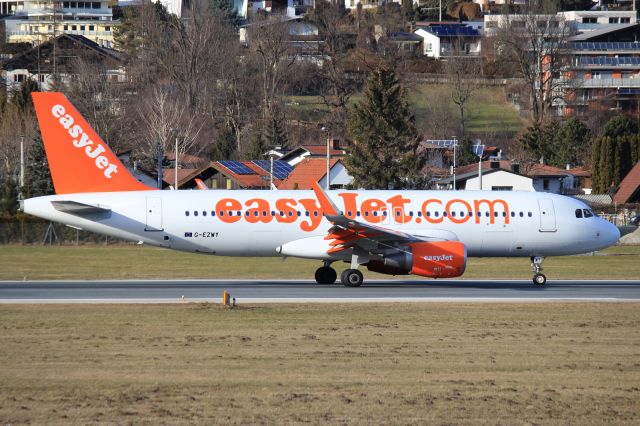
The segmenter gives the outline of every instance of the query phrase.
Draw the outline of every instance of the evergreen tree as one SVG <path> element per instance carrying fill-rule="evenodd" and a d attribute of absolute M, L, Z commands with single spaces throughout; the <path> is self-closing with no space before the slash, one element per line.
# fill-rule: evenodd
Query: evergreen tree
<path fill-rule="evenodd" d="M 601 147 L 599 161 L 599 186 L 596 190 L 596 193 L 605 193 L 611 185 L 611 163 L 612 157 L 611 153 L 612 147 L 612 141 L 611 137 L 605 137 L 602 142 Z"/>
<path fill-rule="evenodd" d="M 220 133 L 212 149 L 210 156 L 213 161 L 228 160 L 236 158 L 235 147 L 235 136 L 232 130 L 227 127 L 225 127 Z"/>
<path fill-rule="evenodd" d="M 265 152 L 269 149 L 266 144 L 262 132 L 261 128 L 256 128 L 253 134 L 253 136 L 248 150 L 246 151 L 244 156 L 245 160 L 251 160 L 264 159 Z"/>
<path fill-rule="evenodd" d="M 619 136 L 638 133 L 638 126 L 637 122 L 633 121 L 626 116 L 620 115 L 612 118 L 607 122 L 604 128 L 604 136 L 608 136 L 612 138 Z"/>
<path fill-rule="evenodd" d="M 44 148 L 44 145 L 40 136 L 40 132 L 36 135 L 28 155 L 25 173 L 25 188 L 26 198 L 28 198 L 53 194 L 54 190 L 49 167 Z"/>
<path fill-rule="evenodd" d="M 348 130 L 352 141 L 349 146 L 349 154 L 345 160 L 345 164 L 354 180 L 354 186 L 368 189 L 415 188 L 424 186 L 424 177 L 421 172 L 425 162 L 425 156 L 418 153 L 419 140 L 413 115 L 410 110 L 406 94 L 391 67 L 383 65 L 373 71 L 368 79 L 362 100 L 349 109 Z"/>
<path fill-rule="evenodd" d="M 26 111 L 29 109 L 33 109 L 33 103 L 31 93 L 39 90 L 38 83 L 34 80 L 28 79 L 23 81 L 18 89 L 13 92 L 10 98 L 10 103 L 16 107 L 21 111 Z"/>
<path fill-rule="evenodd" d="M 2 189 L 0 201 L 0 216 L 4 217 L 8 217 L 12 216 L 16 213 L 18 204 L 18 197 L 17 182 L 12 178 L 7 176 L 2 182 Z"/>
<path fill-rule="evenodd" d="M 601 186 L 600 179 L 600 155 L 603 141 L 603 137 L 600 136 L 593 139 L 592 143 L 591 152 L 591 161 L 592 183 L 592 189 L 594 193 L 599 193 L 598 190 Z"/>
<path fill-rule="evenodd" d="M 273 114 L 271 118 L 269 119 L 268 126 L 266 130 L 266 145 L 270 147 L 280 147 L 284 148 L 288 146 L 288 141 L 286 133 L 283 125 L 281 116 L 278 114 Z"/>
<path fill-rule="evenodd" d="M 630 139 L 630 154 L 632 168 L 639 160 L 640 162 L 640 135 L 638 134 L 634 134 Z"/>
<path fill-rule="evenodd" d="M 569 164 L 576 165 L 583 164 L 583 160 L 589 155 L 590 148 L 591 132 L 582 122 L 575 118 L 572 118 L 561 125 L 555 137 L 554 148 L 549 163 L 557 167 L 563 167 Z"/>
<path fill-rule="evenodd" d="M 478 157 L 472 152 L 473 143 L 470 138 L 462 138 L 459 142 L 456 152 L 456 166 L 462 166 L 478 162 Z"/>
<path fill-rule="evenodd" d="M 542 124 L 537 123 L 527 129 L 527 131 L 518 138 L 518 141 L 523 148 L 535 155 L 536 158 L 543 159 L 545 163 L 549 163 L 553 158 L 555 154 L 555 139 L 558 133 L 560 126 L 556 120 L 551 120 Z"/>
<path fill-rule="evenodd" d="M 209 0 L 209 5 L 214 16 L 219 18 L 235 27 L 239 25 L 239 19 L 237 14 L 233 7 L 233 0 Z"/>

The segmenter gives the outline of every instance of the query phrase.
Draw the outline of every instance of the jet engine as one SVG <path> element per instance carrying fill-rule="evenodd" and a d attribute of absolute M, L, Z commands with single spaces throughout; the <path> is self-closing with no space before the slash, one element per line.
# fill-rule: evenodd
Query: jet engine
<path fill-rule="evenodd" d="M 381 259 L 373 260 L 366 264 L 367 268 L 372 271 L 386 274 L 397 275 L 413 274 L 433 278 L 446 278 L 460 276 L 465 272 L 467 256 L 466 248 L 463 243 L 456 241 L 446 241 L 444 242 L 428 242 L 412 243 L 405 246 L 399 247 L 398 251 L 391 254 L 382 255 Z"/>

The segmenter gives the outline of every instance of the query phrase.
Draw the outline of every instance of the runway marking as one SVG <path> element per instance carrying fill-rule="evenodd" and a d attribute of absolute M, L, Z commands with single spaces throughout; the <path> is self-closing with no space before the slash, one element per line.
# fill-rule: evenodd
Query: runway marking
<path fill-rule="evenodd" d="M 236 298 L 237 305 L 250 304 L 323 303 L 460 303 L 535 303 L 560 302 L 565 303 L 570 302 L 581 303 L 588 302 L 621 303 L 639 303 L 640 299 L 604 298 L 573 298 L 551 297 L 547 298 L 473 297 L 386 297 L 364 298 L 293 298 Z M 220 303 L 220 298 L 193 298 L 182 300 L 175 298 L 142 298 L 122 299 L 118 298 L 110 299 L 68 299 L 0 299 L 0 304 L 174 304 L 197 303 Z"/>

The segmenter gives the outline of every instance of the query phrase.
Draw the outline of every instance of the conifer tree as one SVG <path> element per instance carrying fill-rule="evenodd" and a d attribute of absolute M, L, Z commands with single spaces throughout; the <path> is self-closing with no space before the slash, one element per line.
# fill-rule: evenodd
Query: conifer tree
<path fill-rule="evenodd" d="M 2 191 L 0 195 L 0 216 L 4 217 L 8 217 L 12 216 L 16 213 L 17 209 L 18 201 L 18 194 L 16 180 L 11 177 L 6 176 L 2 183 Z"/>
<path fill-rule="evenodd" d="M 268 149 L 263 136 L 262 131 L 258 126 L 253 133 L 253 136 L 248 150 L 246 151 L 244 156 L 245 160 L 251 160 L 264 159 L 264 154 Z"/>
<path fill-rule="evenodd" d="M 354 180 L 354 186 L 368 189 L 409 188 L 424 187 L 424 177 L 421 172 L 425 162 L 425 156 L 418 153 L 419 141 L 414 118 L 410 110 L 406 94 L 391 66 L 383 65 L 373 71 L 368 79 L 362 100 L 349 109 L 348 128 L 351 142 L 348 148 L 349 154 L 345 160 L 345 164 Z"/>
<path fill-rule="evenodd" d="M 28 155 L 28 160 L 25 172 L 25 188 L 26 198 L 28 198 L 53 194 L 54 190 L 49 167 L 44 148 L 44 145 L 40 136 L 40 131 L 34 139 L 33 144 Z"/>
<path fill-rule="evenodd" d="M 598 191 L 601 185 L 600 180 L 600 155 L 602 147 L 603 139 L 602 135 L 597 137 L 592 140 L 591 155 L 591 160 L 592 182 L 592 189 L 594 193 L 599 193 Z"/>
<path fill-rule="evenodd" d="M 284 148 L 288 146 L 288 141 L 286 133 L 283 125 L 281 116 L 277 114 L 273 114 L 269 120 L 268 125 L 266 131 L 266 145 L 271 148 L 278 147 L 278 146 Z"/>
<path fill-rule="evenodd" d="M 235 136 L 232 130 L 227 127 L 225 127 L 220 133 L 212 149 L 210 157 L 214 161 L 226 160 L 230 160 L 235 158 Z"/>

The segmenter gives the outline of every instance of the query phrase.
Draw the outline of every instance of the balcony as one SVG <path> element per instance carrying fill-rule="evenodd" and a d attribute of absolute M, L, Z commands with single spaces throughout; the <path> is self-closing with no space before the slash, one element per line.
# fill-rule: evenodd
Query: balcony
<path fill-rule="evenodd" d="M 586 89 L 607 88 L 640 88 L 640 78 L 606 78 L 602 79 L 598 78 L 583 80 L 578 83 L 578 88 Z"/>

